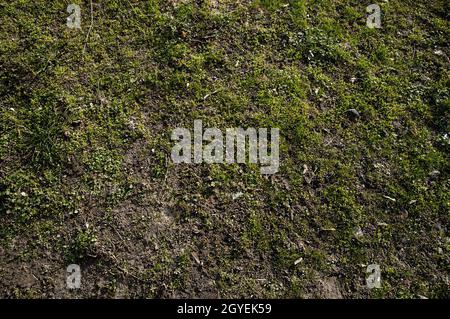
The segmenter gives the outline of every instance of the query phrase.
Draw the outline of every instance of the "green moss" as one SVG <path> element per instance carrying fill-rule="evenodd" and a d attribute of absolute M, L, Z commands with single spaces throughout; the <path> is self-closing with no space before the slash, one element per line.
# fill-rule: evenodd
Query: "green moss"
<path fill-rule="evenodd" d="M 153 247 L 154 241 L 161 247 L 151 252 L 153 257 L 130 255 L 134 263 L 142 262 L 143 270 L 129 266 L 129 272 L 145 281 L 105 270 L 112 261 L 102 255 L 94 256 L 97 273 L 111 283 L 108 294 L 123 280 L 133 296 L 167 296 L 159 288 L 163 282 L 172 295 L 186 297 L 185 291 L 219 291 L 221 297 L 271 297 L 308 295 L 319 284 L 316 277 L 335 276 L 338 270 L 344 297 L 446 297 L 448 265 L 448 181 L 449 81 L 447 4 L 440 0 L 425 2 L 382 2 L 382 29 L 367 29 L 365 5 L 355 1 L 253 1 L 219 5 L 218 10 L 208 1 L 162 1 L 94 3 L 94 25 L 87 39 L 90 9 L 82 1 L 82 30 L 65 28 L 66 5 L 32 1 L 13 1 L 0 5 L 0 49 L 0 235 L 9 261 L 19 254 L 24 261 L 54 253 L 53 269 L 63 269 L 58 260 L 85 261 L 98 234 L 100 250 L 111 249 L 113 254 L 125 253 L 121 241 L 130 239 L 134 247 Z M 281 132 L 281 166 L 278 175 L 263 178 L 256 165 L 174 165 L 170 162 L 171 132 L 175 127 L 192 127 L 194 119 L 202 119 L 208 127 L 279 127 Z M 382 269 L 382 289 L 369 291 L 360 285 L 366 275 L 361 264 L 378 263 Z M 199 271 L 190 255 L 194 242 L 206 257 L 202 275 L 215 284 L 206 288 L 196 279 Z M 87 221 L 100 226 L 103 222 L 123 224 L 122 235 L 77 229 Z M 34 290 L 14 290 L 12 282 L 9 295 L 36 297 Z M 153 234 L 151 244 L 137 234 Z M 360 116 L 352 119 L 347 110 L 356 109 Z M 355 229 L 362 230 L 363 236 L 355 239 Z M 130 220 L 128 212 L 144 217 Z M 428 258 L 439 247 L 447 249 Z M 159 214 L 167 216 L 160 221 L 153 217 Z"/>

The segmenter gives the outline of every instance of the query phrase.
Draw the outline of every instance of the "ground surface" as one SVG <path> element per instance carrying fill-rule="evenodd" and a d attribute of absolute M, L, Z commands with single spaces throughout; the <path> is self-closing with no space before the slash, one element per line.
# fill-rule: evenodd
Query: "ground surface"
<path fill-rule="evenodd" d="M 68 1 L 2 0 L 0 10 L 0 296 L 17 298 L 68 297 L 193 297 L 380 298 L 449 298 L 449 105 L 449 1 L 381 1 L 382 29 L 366 28 L 366 1 L 333 0 L 307 1 L 93 1 L 93 23 L 90 31 L 90 2 L 75 1 L 82 9 L 82 30 L 66 27 Z M 256 165 L 174 165 L 169 158 L 172 145 L 169 134 L 176 127 L 192 128 L 194 119 L 202 119 L 205 127 L 278 127 L 281 131 L 281 166 L 278 174 L 264 178 Z M 74 262 L 82 266 L 82 289 L 66 290 L 66 266 Z M 370 290 L 365 286 L 366 266 L 379 263 L 382 273 L 382 288 Z"/>

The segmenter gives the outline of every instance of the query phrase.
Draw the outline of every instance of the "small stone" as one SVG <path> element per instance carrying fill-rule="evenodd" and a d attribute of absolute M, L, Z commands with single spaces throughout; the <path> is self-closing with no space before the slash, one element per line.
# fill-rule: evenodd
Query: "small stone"
<path fill-rule="evenodd" d="M 360 239 L 364 236 L 364 234 L 361 228 L 359 227 L 357 227 L 354 234 L 355 238 Z"/>
<path fill-rule="evenodd" d="M 438 222 L 437 221 L 434 225 L 435 229 L 439 231 L 444 231 L 444 229 L 442 225 Z"/>
<path fill-rule="evenodd" d="M 232 195 L 232 199 L 235 200 L 243 196 L 243 193 L 242 192 L 238 192 Z"/>
<path fill-rule="evenodd" d="M 360 117 L 360 113 L 355 109 L 354 110 L 353 108 L 348 110 L 347 109 L 346 114 L 353 119 L 356 119 Z"/>
<path fill-rule="evenodd" d="M 434 170 L 428 175 L 433 178 L 434 178 L 438 176 L 439 174 L 440 176 L 440 171 L 436 170 Z"/>

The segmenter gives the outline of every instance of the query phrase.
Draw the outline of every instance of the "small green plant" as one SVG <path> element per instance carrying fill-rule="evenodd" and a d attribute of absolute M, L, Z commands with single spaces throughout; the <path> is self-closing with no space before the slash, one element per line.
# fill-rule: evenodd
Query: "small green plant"
<path fill-rule="evenodd" d="M 84 260 L 89 254 L 93 252 L 93 246 L 96 241 L 96 237 L 93 230 L 89 229 L 78 231 L 78 232 L 68 248 L 67 258 L 69 262 L 79 262 Z"/>

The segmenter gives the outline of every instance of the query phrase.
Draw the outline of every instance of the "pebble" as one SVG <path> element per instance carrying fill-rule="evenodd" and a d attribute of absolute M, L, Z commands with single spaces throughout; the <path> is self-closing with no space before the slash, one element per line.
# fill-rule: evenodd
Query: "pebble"
<path fill-rule="evenodd" d="M 348 110 L 347 109 L 346 114 L 349 116 L 354 119 L 356 119 L 360 117 L 360 113 L 355 109 L 354 110 L 353 108 Z"/>

